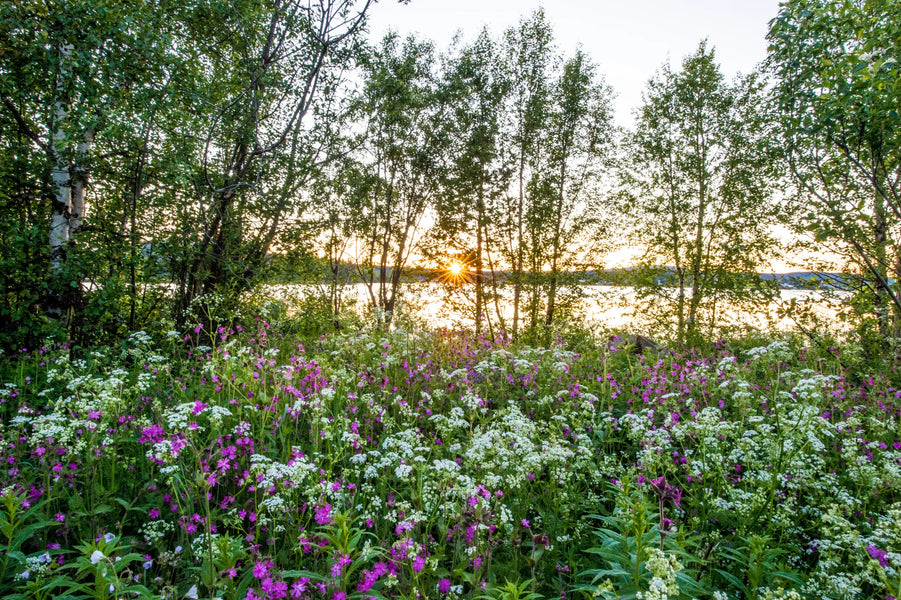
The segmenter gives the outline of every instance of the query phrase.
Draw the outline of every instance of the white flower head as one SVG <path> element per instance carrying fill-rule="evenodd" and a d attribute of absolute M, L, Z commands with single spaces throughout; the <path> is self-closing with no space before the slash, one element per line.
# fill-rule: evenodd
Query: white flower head
<path fill-rule="evenodd" d="M 95 550 L 91 555 L 90 559 L 92 564 L 96 564 L 105 559 L 105 555 L 99 550 Z"/>
<path fill-rule="evenodd" d="M 198 598 L 198 589 L 196 585 L 192 585 L 191 587 L 186 594 L 186 598 L 192 599 L 193 600 L 197 600 Z"/>

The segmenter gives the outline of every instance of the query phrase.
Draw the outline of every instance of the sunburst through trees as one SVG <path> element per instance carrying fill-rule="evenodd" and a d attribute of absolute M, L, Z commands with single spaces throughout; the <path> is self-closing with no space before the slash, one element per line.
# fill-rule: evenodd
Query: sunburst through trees
<path fill-rule="evenodd" d="M 471 261 L 451 259 L 440 270 L 436 278 L 440 282 L 446 285 L 456 287 L 464 284 L 471 283 L 474 279 L 475 273 L 471 267 Z"/>

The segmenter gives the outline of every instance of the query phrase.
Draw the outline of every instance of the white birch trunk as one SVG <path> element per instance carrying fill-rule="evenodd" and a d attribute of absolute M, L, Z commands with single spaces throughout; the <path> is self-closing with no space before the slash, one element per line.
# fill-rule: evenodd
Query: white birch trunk
<path fill-rule="evenodd" d="M 70 172 L 64 153 L 66 142 L 65 122 L 69 113 L 65 99 L 65 80 L 68 73 L 68 61 L 74 46 L 63 44 L 60 48 L 60 70 L 56 86 L 57 99 L 55 104 L 52 149 L 54 161 L 52 172 L 52 179 L 57 191 L 52 206 L 49 240 L 52 270 L 57 273 L 61 268 L 63 255 L 70 238 L 69 217 L 71 213 L 73 191 Z"/>
<path fill-rule="evenodd" d="M 52 179 L 56 192 L 52 203 L 49 242 L 52 273 L 58 273 L 62 270 L 68 249 L 82 223 L 85 209 L 85 189 L 87 178 L 86 162 L 92 146 L 94 135 L 93 129 L 89 128 L 84 131 L 71 156 L 66 150 L 70 143 L 67 138 L 66 121 L 70 118 L 65 83 L 69 73 L 68 61 L 75 46 L 63 44 L 60 48 L 60 62 L 59 77 L 56 84 L 56 99 L 52 129 L 51 151 L 53 160 Z M 48 313 L 57 318 L 63 318 L 68 302 L 58 295 L 48 308 Z"/>
<path fill-rule="evenodd" d="M 68 110 L 65 100 L 64 80 L 68 72 L 66 64 L 74 46 L 69 45 L 61 47 L 60 79 L 57 84 L 58 97 L 55 106 L 52 151 L 54 158 L 52 177 L 56 192 L 52 209 L 49 239 L 53 270 L 58 271 L 61 267 L 66 247 L 81 226 L 85 210 L 85 188 L 87 181 L 87 170 L 84 166 L 91 149 L 95 133 L 91 127 L 85 130 L 75 148 L 74 156 L 67 158 L 65 150 L 67 144 L 65 123 L 68 116 Z"/>

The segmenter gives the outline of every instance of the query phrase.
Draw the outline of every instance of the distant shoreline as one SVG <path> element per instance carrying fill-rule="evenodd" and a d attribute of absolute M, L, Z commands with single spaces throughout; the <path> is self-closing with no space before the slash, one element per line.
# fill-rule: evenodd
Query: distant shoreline
<path fill-rule="evenodd" d="M 852 276 L 834 272 L 793 271 L 785 273 L 757 273 L 760 280 L 766 282 L 777 282 L 779 289 L 824 290 L 847 290 Z M 616 269 L 602 271 L 564 272 L 558 273 L 558 280 L 561 285 L 635 286 L 638 271 L 634 269 Z M 442 269 L 409 268 L 404 270 L 400 283 L 425 283 L 444 279 L 447 273 Z M 285 268 L 278 270 L 268 283 L 273 285 L 286 284 L 301 284 L 328 283 L 331 279 L 331 273 L 320 281 L 313 281 L 303 276 L 296 276 L 296 271 Z M 340 285 L 351 285 L 360 283 L 354 265 L 342 265 L 337 278 Z M 512 277 L 512 271 L 504 270 L 492 272 L 486 271 L 483 277 L 499 282 L 509 281 Z M 656 273 L 659 285 L 665 285 L 668 281 L 675 284 L 675 275 L 671 269 L 663 268 Z M 534 274 L 526 273 L 524 279 L 531 282 L 535 278 Z M 549 273 L 543 273 L 539 276 L 548 277 Z M 650 270 L 643 276 L 648 278 Z"/>

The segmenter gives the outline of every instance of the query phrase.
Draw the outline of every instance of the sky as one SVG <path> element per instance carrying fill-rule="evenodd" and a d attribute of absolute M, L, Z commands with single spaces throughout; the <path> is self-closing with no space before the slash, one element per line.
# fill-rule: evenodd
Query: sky
<path fill-rule="evenodd" d="M 559 49 L 569 56 L 580 45 L 592 58 L 618 95 L 614 104 L 616 124 L 626 126 L 632 124 L 632 111 L 639 106 L 645 85 L 659 67 L 667 61 L 677 68 L 684 57 L 694 52 L 703 38 L 713 47 L 724 74 L 730 78 L 738 72 L 748 72 L 765 57 L 768 21 L 778 14 L 779 0 L 544 0 L 413 0 L 407 5 L 398 4 L 395 0 L 381 0 L 370 9 L 370 37 L 375 42 L 391 29 L 401 34 L 414 33 L 435 41 L 439 49 L 447 49 L 456 31 L 461 30 L 465 40 L 474 38 L 484 25 L 498 35 L 542 5 L 554 31 Z"/>

